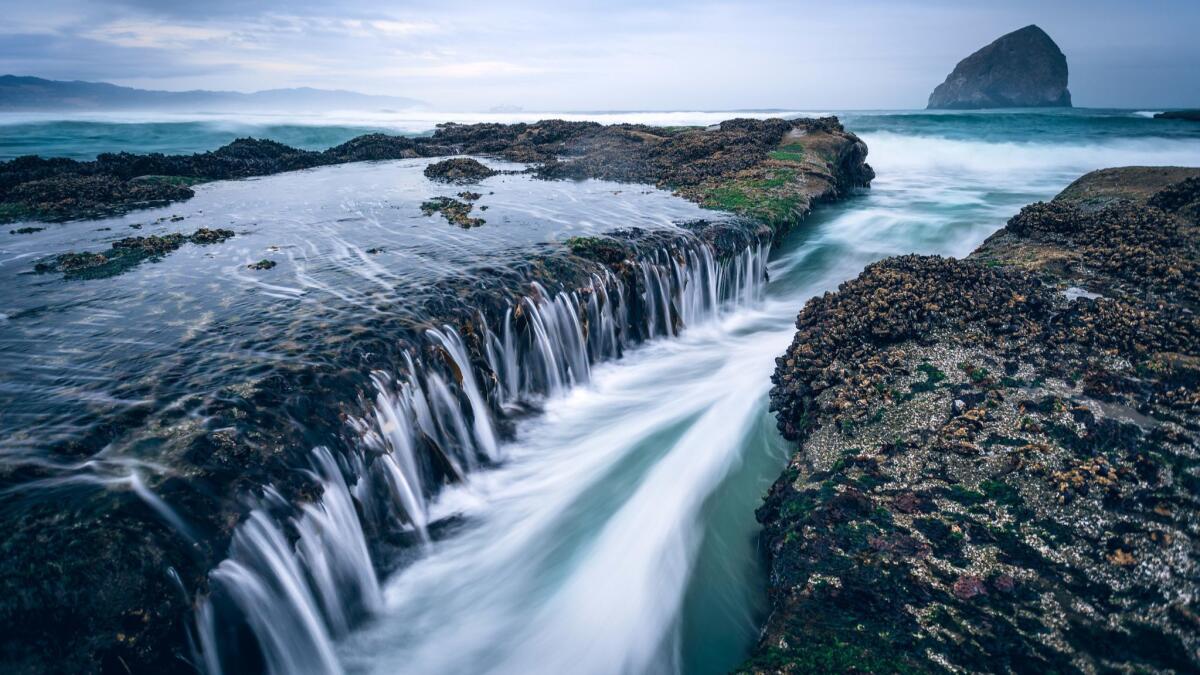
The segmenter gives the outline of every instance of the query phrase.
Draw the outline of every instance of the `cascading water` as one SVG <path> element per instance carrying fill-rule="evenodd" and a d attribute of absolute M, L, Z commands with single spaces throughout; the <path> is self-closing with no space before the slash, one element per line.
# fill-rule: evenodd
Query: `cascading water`
<path fill-rule="evenodd" d="M 317 448 L 313 453 L 314 473 L 324 491 L 318 503 L 305 505 L 291 523 L 298 540 L 291 547 L 284 524 L 270 513 L 287 504 L 269 488 L 258 506 L 234 534 L 229 557 L 210 574 L 214 594 L 199 607 L 197 625 L 205 670 L 211 673 L 223 672 L 222 643 L 231 638 L 225 631 L 230 626 L 218 622 L 217 604 L 236 609 L 254 634 L 266 663 L 277 673 L 336 672 L 338 668 L 330 637 L 345 634 L 356 615 L 375 610 L 381 602 L 378 580 L 369 557 L 366 540 L 341 469 L 327 448 Z"/>
<path fill-rule="evenodd" d="M 210 675 L 222 674 L 247 649 L 245 631 L 251 633 L 264 667 L 270 673 L 340 672 L 332 643 L 362 617 L 376 611 L 381 601 L 376 566 L 369 553 L 368 534 L 402 530 L 420 542 L 429 543 L 430 499 L 443 484 L 467 481 L 473 470 L 502 460 L 494 417 L 521 402 L 556 396 L 590 379 L 592 364 L 618 358 L 631 344 L 656 337 L 678 335 L 683 328 L 716 316 L 723 306 L 749 305 L 760 298 L 766 279 L 767 243 L 755 244 L 721 262 L 707 243 L 692 242 L 634 262 L 636 285 L 632 288 L 610 271 L 593 275 L 587 288 L 552 293 L 535 281 L 532 293 L 509 306 L 494 332 L 480 315 L 478 336 L 484 357 L 475 363 L 461 334 L 450 326 L 426 331 L 428 344 L 442 359 L 426 361 L 406 353 L 401 376 L 376 371 L 371 378 L 376 393 L 370 416 L 349 420 L 362 442 L 339 459 L 326 447 L 313 450 L 314 476 L 324 489 L 320 501 L 295 510 L 270 488 L 234 535 L 229 557 L 212 572 L 210 595 L 197 607 L 197 662 Z"/>

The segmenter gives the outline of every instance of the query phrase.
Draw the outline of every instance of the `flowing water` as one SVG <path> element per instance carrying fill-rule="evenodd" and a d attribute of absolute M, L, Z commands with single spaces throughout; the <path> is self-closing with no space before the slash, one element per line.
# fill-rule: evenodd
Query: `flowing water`
<path fill-rule="evenodd" d="M 362 438 L 362 449 L 314 449 L 311 468 L 325 496 L 284 521 L 269 489 L 235 536 L 228 558 L 213 573 L 214 599 L 198 603 L 197 655 L 209 672 L 240 669 L 225 616 L 240 615 L 262 649 L 262 664 L 274 672 L 433 673 L 718 673 L 736 666 L 753 644 L 766 609 L 753 511 L 791 452 L 777 434 L 765 403 L 774 361 L 792 339 L 794 317 L 805 300 L 851 278 L 874 259 L 907 252 L 965 256 L 1024 204 L 1052 196 L 1088 169 L 1133 164 L 1200 164 L 1200 129 L 1120 111 L 1062 113 L 846 113 L 841 119 L 867 141 L 878 176 L 871 189 L 817 213 L 769 251 L 753 248 L 724 263 L 701 246 L 688 245 L 686 265 L 652 257 L 641 266 L 640 300 L 598 275 L 586 297 L 537 288 L 486 325 L 486 380 L 471 369 L 462 337 L 449 328 L 429 329 L 425 339 L 456 365 L 448 372 L 404 352 L 394 372 L 376 372 L 370 409 L 349 423 Z M 418 162 L 332 168 L 214 186 L 183 207 L 195 223 L 254 222 L 246 248 L 213 251 L 227 281 L 235 278 L 245 298 L 276 298 L 263 321 L 301 323 L 296 314 L 312 313 L 335 326 L 383 306 L 364 286 L 386 287 L 388 298 L 418 294 L 438 276 L 480 264 L 501 249 L 634 223 L 670 230 L 697 210 L 662 193 L 597 182 L 542 184 L 519 177 L 495 178 L 495 217 L 508 216 L 508 229 L 489 235 L 491 224 L 447 242 L 396 226 L 395 209 L 407 215 L 428 187 L 407 180 Z M 26 330 L 24 340 L 5 342 L 3 368 L 41 383 L 20 392 L 44 397 L 20 422 L 68 436 L 86 413 L 114 396 L 85 377 L 68 385 L 39 373 L 86 358 L 59 349 L 31 368 L 18 362 L 19 349 L 38 350 L 21 317 L 78 312 L 65 296 L 78 290 L 14 274 L 8 279 L 26 290 L 3 298 L 19 308 L 3 334 Z M 107 288 L 128 304 L 160 306 L 168 296 L 186 315 L 203 308 L 217 325 L 229 307 L 183 293 L 198 270 L 192 257 L 140 267 L 134 284 Z M 76 319 L 84 338 L 148 349 L 153 359 L 176 338 L 132 339 L 101 316 Z M 255 246 L 288 251 L 288 282 L 269 285 L 239 270 L 259 253 Z M 399 523 L 411 542 L 397 554 L 381 556 L 371 536 L 391 522 Z M 5 240 L 5 265 L 30 260 L 44 245 Z M 113 485 L 158 499 L 137 474 L 121 469 Z M 429 452 L 455 480 L 430 490 Z M 364 200 L 359 186 L 369 183 L 411 193 Z M 360 252 L 379 238 L 397 254 L 377 261 Z M 25 440 L 6 448 L 10 457 L 39 457 L 37 444 Z M 497 433 L 497 410 L 518 420 L 509 441 Z M 231 365 L 198 380 L 211 387 L 238 373 Z M 345 210 L 367 223 L 354 229 L 336 225 Z M 239 313 L 264 310 L 261 300 L 242 299 Z M 89 395 L 86 411 L 68 405 L 80 393 Z M 179 320 L 179 331 L 208 330 Z M 40 341 L 56 335 L 47 321 Z M 682 326 L 666 319 L 677 308 Z"/>
<path fill-rule="evenodd" d="M 845 203 L 822 210 L 774 251 L 762 300 L 723 314 L 674 340 L 654 343 L 594 372 L 591 383 L 547 404 L 545 414 L 522 425 L 504 467 L 444 496 L 436 507 L 463 518 L 453 535 L 432 545 L 423 558 L 384 583 L 383 608 L 364 630 L 343 642 L 339 651 L 349 672 L 453 672 L 720 673 L 733 668 L 756 637 L 764 609 L 753 510 L 786 461 L 788 452 L 765 405 L 774 361 L 792 339 L 794 315 L 808 297 L 832 289 L 879 257 L 912 252 L 964 256 L 1027 202 L 1048 198 L 1086 170 L 1110 165 L 1200 163 L 1200 142 L 1158 137 L 1140 140 L 1116 133 L 1113 143 L 1095 142 L 1075 127 L 1076 142 L 1037 143 L 1010 126 L 1008 136 L 982 140 L 954 123 L 977 124 L 976 118 L 930 116 L 923 131 L 948 133 L 926 136 L 894 130 L 913 120 L 846 116 L 849 127 L 861 126 L 879 176 L 872 189 Z"/>

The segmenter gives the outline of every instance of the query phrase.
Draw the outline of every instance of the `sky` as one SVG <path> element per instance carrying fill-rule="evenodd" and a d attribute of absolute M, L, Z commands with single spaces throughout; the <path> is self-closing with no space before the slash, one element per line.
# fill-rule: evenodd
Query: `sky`
<path fill-rule="evenodd" d="M 1047 31 L 1068 57 L 1071 89 L 1076 106 L 1138 108 L 1200 106 L 1200 4 L 1197 0 L 1091 1 L 1020 0 L 983 2 L 938 0 L 788 2 L 679 0 L 638 3 L 617 0 L 585 2 L 527 0 L 512 2 L 333 0 L 0 0 L 0 73 L 107 82 L 143 88 L 177 90 L 198 88 L 246 91 L 284 87 L 308 86 L 419 98 L 438 110 L 472 111 L 515 105 L 528 110 L 727 110 L 761 108 L 811 110 L 919 108 L 960 59 L 1005 33 L 1035 22 Z"/>

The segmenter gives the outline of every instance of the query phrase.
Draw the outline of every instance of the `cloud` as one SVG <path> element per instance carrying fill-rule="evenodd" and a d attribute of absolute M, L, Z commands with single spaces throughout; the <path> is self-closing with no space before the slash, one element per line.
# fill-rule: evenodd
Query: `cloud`
<path fill-rule="evenodd" d="M 388 36 L 407 36 L 438 31 L 436 24 L 424 21 L 402 21 L 379 19 L 362 22 L 373 30 Z"/>
<path fill-rule="evenodd" d="M 81 37 L 124 47 L 173 48 L 196 42 L 221 40 L 231 38 L 233 34 L 229 29 L 139 20 L 121 20 L 105 24 L 81 33 Z"/>
<path fill-rule="evenodd" d="M 80 37 L 66 37 L 41 33 L 20 33 L 16 34 L 0 34 L 0 73 L 29 74 L 56 79 L 112 81 L 114 73 L 119 73 L 126 79 L 173 81 L 183 78 L 196 78 L 219 77 L 228 70 L 228 65 L 207 63 L 179 55 L 171 50 L 141 47 L 124 47 Z"/>
<path fill-rule="evenodd" d="M 384 69 L 381 74 L 399 77 L 438 78 L 472 79 L 478 78 L 506 77 L 544 73 L 544 69 L 501 61 L 471 61 Z"/>
<path fill-rule="evenodd" d="M 1077 103 L 1136 106 L 1197 105 L 1200 79 L 1179 65 L 1200 62 L 1200 44 L 1190 34 L 1200 19 L 1194 0 L 1162 0 L 1152 9 L 1115 0 L 1022 0 L 984 5 L 943 0 L 858 0 L 850 4 L 814 0 L 664 0 L 652 7 L 629 0 L 588 1 L 530 0 L 484 3 L 461 0 L 339 0 L 336 4 L 323 0 L 41 0 L 7 7 L 0 31 L 0 66 L 8 72 L 171 89 L 201 88 L 250 90 L 301 85 L 417 97 L 448 108 L 486 108 L 497 103 L 516 103 L 531 109 L 804 107 L 821 109 L 919 106 L 959 59 L 1003 33 L 1034 21 L 1046 28 L 1068 55 Z"/>

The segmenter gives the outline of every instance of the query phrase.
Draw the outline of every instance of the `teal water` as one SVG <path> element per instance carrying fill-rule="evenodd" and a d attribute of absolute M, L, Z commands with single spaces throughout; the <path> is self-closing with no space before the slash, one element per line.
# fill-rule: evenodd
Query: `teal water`
<path fill-rule="evenodd" d="M 0 161 L 30 154 L 86 160 L 104 152 L 184 154 L 210 150 L 245 136 L 270 139 L 303 149 L 322 150 L 364 133 L 429 134 L 441 121 L 476 122 L 534 121 L 547 118 L 592 119 L 603 122 L 642 122 L 652 124 L 708 124 L 736 116 L 777 116 L 837 114 L 848 127 L 861 134 L 894 134 L 1001 143 L 1092 143 L 1109 140 L 1200 138 L 1200 126 L 1193 122 L 1151 119 L 1153 111 L 1086 109 L 1061 110 L 993 111 L 859 111 L 750 113 L 572 113 L 470 114 L 408 113 L 331 116 L 320 115 L 124 114 L 74 114 L 68 118 L 48 113 L 0 113 Z"/>
<path fill-rule="evenodd" d="M 596 369 L 589 384 L 546 402 L 541 414 L 523 420 L 498 467 L 445 492 L 433 506 L 433 517 L 455 522 L 416 559 L 383 582 L 385 606 L 337 647 L 342 667 L 351 673 L 724 673 L 739 663 L 756 640 L 767 609 L 753 512 L 790 453 L 765 405 L 774 360 L 792 339 L 794 316 L 806 300 L 854 276 L 878 258 L 907 253 L 965 256 L 1028 202 L 1050 198 L 1079 175 L 1109 165 L 1200 165 L 1200 125 L 1151 119 L 1135 111 L 1021 111 L 1004 113 L 848 112 L 840 115 L 871 149 L 870 161 L 879 173 L 873 188 L 821 210 L 772 250 L 770 278 L 762 300 L 727 312 L 673 340 L 656 340 Z M 218 256 L 221 278 L 244 284 L 249 294 L 237 310 L 249 316 L 266 303 L 291 302 L 269 313 L 311 311 L 316 299 L 342 294 L 356 300 L 365 282 L 420 288 L 424 264 L 431 276 L 465 263 L 445 248 L 429 243 L 409 258 L 398 223 L 425 222 L 395 205 L 418 198 L 414 194 L 366 195 L 395 182 L 389 190 L 409 191 L 404 173 L 412 166 L 384 163 L 330 168 L 273 178 L 210 185 L 187 212 L 187 230 L 210 219 L 235 219 L 254 238 L 195 254 Z M 338 125 L 263 125 L 253 121 L 92 122 L 87 127 L 47 120 L 0 125 L 0 148 L 84 157 L 101 150 L 211 150 L 220 134 L 261 135 L 318 148 L 370 128 L 420 133 L 432 128 L 428 120 L 339 120 Z M 489 237 L 522 239 L 526 218 L 532 237 L 618 226 L 638 216 L 665 220 L 688 209 L 662 194 L 619 197 L 617 208 L 591 198 L 613 187 L 594 183 L 566 187 L 497 184 L 497 209 L 512 206 L 508 232 L 478 234 L 486 257 Z M 13 289 L 0 300 L 23 308 L 0 331 L 11 337 L 21 321 L 76 311 L 77 325 L 97 326 L 114 351 L 129 343 L 125 319 L 155 302 L 156 279 L 187 286 L 187 274 L 170 275 L 170 258 L 137 272 L 147 294 L 132 295 L 111 317 L 70 305 L 72 288 L 57 280 L 30 280 L 8 266 Z M 244 265 L 278 238 L 285 275 L 278 289 L 244 273 Z M 6 265 L 26 265 L 39 244 L 0 233 L 0 273 Z M 72 340 L 39 366 L 58 377 L 86 340 Z M 52 225 L 50 242 L 106 236 L 80 224 Z M 388 236 L 398 255 L 371 259 L 368 267 L 356 249 Z M 646 115 L 664 123 L 711 123 L 711 116 L 683 113 Z M 10 365 L 32 347 L 5 343 Z M 343 321 L 358 305 L 350 303 L 331 320 Z M 180 324 L 178 330 L 209 331 L 206 326 Z M 125 227 L 134 216 L 104 225 Z M 179 303 L 174 285 L 162 291 Z M 81 380 L 64 397 L 88 387 Z"/>
<path fill-rule="evenodd" d="M 769 269 L 771 280 L 761 305 L 741 309 L 670 342 L 653 343 L 596 372 L 592 384 L 548 405 L 544 415 L 521 426 L 507 468 L 443 501 L 449 510 L 465 515 L 466 525 L 454 538 L 436 543 L 428 556 L 387 580 L 382 614 L 342 644 L 342 661 L 350 672 L 430 672 L 723 673 L 736 666 L 754 643 L 767 609 L 753 511 L 791 452 L 776 432 L 765 401 L 774 359 L 790 342 L 795 314 L 806 299 L 836 287 L 874 259 L 908 253 L 965 256 L 1026 203 L 1049 198 L 1087 170 L 1121 164 L 1200 164 L 1200 140 L 1189 127 L 1176 133 L 1136 114 L 895 114 L 845 115 L 847 125 L 866 139 L 879 177 L 872 189 L 819 212 L 776 248 Z"/>
<path fill-rule="evenodd" d="M 1008 142 L 1025 144 L 1077 142 L 1091 144 L 1113 140 L 1126 141 L 1157 138 L 1171 140 L 1200 138 L 1200 125 L 1183 121 L 1153 119 L 1153 110 L 1074 109 L 1057 109 L 994 111 L 852 111 L 837 113 L 845 125 L 858 133 L 869 135 L 884 133 L 924 136 L 992 143 Z"/>

